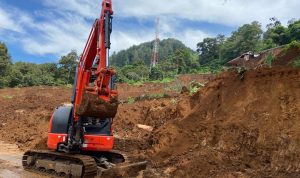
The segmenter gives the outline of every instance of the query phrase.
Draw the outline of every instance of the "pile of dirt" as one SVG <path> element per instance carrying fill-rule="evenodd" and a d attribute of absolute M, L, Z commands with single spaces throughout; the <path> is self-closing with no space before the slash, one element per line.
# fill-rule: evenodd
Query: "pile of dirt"
<path fill-rule="evenodd" d="M 155 143 L 153 141 L 153 132 L 139 128 L 138 124 L 144 125 L 152 127 L 154 131 L 157 130 L 165 125 L 169 122 L 178 118 L 183 118 L 190 112 L 189 101 L 189 97 L 186 95 L 182 95 L 180 97 L 169 99 L 164 98 L 152 100 L 148 100 L 138 101 L 132 104 L 123 104 L 119 105 L 118 113 L 114 119 L 114 134 L 116 138 L 115 149 L 131 153 L 137 155 L 144 156 L 147 150 L 152 147 Z"/>
<path fill-rule="evenodd" d="M 159 176 L 174 177 L 180 177 L 184 176 L 193 177 L 255 177 L 259 176 L 284 177 L 299 175 L 300 168 L 299 164 L 300 150 L 300 70 L 288 68 L 275 68 L 273 69 L 263 69 L 248 71 L 242 74 L 233 71 L 220 74 L 218 77 L 197 93 L 190 99 L 191 112 L 183 119 L 175 119 L 161 127 L 153 133 L 153 142 L 156 143 L 148 153 L 149 158 L 152 160 L 153 166 L 163 174 Z"/>
<path fill-rule="evenodd" d="M 15 144 L 17 144 L 21 149 L 34 148 L 45 148 L 47 133 L 48 129 L 49 121 L 54 110 L 54 108 L 70 100 L 71 92 L 69 88 L 45 87 L 32 87 L 28 88 L 24 88 L 4 89 L 0 90 L 0 98 L 1 102 L 0 113 L 0 140 Z"/>

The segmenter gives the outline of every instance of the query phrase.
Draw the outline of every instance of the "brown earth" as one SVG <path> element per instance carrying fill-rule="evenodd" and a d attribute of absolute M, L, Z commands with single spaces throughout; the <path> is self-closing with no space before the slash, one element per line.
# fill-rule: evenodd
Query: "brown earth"
<path fill-rule="evenodd" d="M 299 129 L 300 125 L 300 69 L 261 69 L 254 71 L 249 71 L 241 75 L 235 72 L 228 72 L 222 74 L 193 96 L 191 98 L 190 102 L 192 110 L 184 119 L 174 120 L 155 132 L 154 136 L 157 143 L 154 147 L 151 157 L 155 165 L 163 168 L 172 167 L 164 171 L 170 172 L 171 177 L 179 177 L 188 175 L 190 177 L 294 177 L 299 175 L 299 166 L 298 159 L 300 155 L 299 149 L 300 147 L 300 133 Z"/>
<path fill-rule="evenodd" d="M 277 55 L 275 60 L 272 62 L 272 66 L 293 66 L 294 61 L 299 57 L 300 49 L 298 48 L 292 48 L 288 50 L 287 51 L 283 50 Z"/>
<path fill-rule="evenodd" d="M 299 163 L 300 149 L 300 69 L 284 68 L 265 69 L 251 70 L 240 74 L 235 71 L 223 72 L 210 82 L 202 89 L 192 96 L 187 93 L 182 94 L 177 97 L 138 101 L 130 104 L 120 104 L 117 115 L 114 120 L 114 130 L 116 138 L 115 148 L 150 161 L 147 171 L 143 172 L 142 177 L 295 177 L 299 176 L 300 167 Z M 69 100 L 70 94 L 70 89 L 46 87 L 32 87 L 34 88 L 0 90 L 1 105 L 0 112 L 0 140 L 12 142 L 16 142 L 23 149 L 37 146 L 40 148 L 44 147 L 49 119 L 54 107 Z M 152 132 L 141 129 L 136 124 L 153 126 Z M 123 97 L 131 91 L 123 89 Z M 146 90 L 150 86 L 143 86 L 146 87 L 135 91 Z"/>
<path fill-rule="evenodd" d="M 129 96 L 130 97 L 136 98 L 137 97 L 148 96 L 146 95 L 154 97 L 158 95 L 165 94 L 171 96 L 177 96 L 180 92 L 182 88 L 182 87 L 186 86 L 188 87 L 192 83 L 200 83 L 204 84 L 213 79 L 214 79 L 214 75 L 212 74 L 184 74 L 186 75 L 181 75 L 173 81 L 169 83 L 154 83 L 150 82 L 143 85 L 135 85 L 121 84 L 123 83 L 117 84 L 117 88 L 119 93 L 119 98 L 122 102 L 122 100 L 127 100 Z"/>
<path fill-rule="evenodd" d="M 16 143 L 19 147 L 24 149 L 34 147 L 37 145 L 44 148 L 44 145 L 37 144 L 45 141 L 45 137 L 47 136 L 48 124 L 54 108 L 69 100 L 71 93 L 69 88 L 47 87 L 31 87 L 29 88 L 24 88 L 4 89 L 0 90 L 0 101 L 1 105 L 0 110 L 0 140 L 9 142 L 10 143 Z"/>
<path fill-rule="evenodd" d="M 227 65 L 233 67 L 242 67 L 248 69 L 253 69 L 261 67 L 268 67 L 269 63 L 268 61 L 267 61 L 270 55 L 275 59 L 271 63 L 272 68 L 273 67 L 288 66 L 294 66 L 294 62 L 299 58 L 300 49 L 295 47 L 290 48 L 286 50 L 286 45 L 284 46 L 280 46 L 275 48 L 269 49 L 262 51 L 257 54 L 251 53 L 246 53 L 228 62 Z"/>
<path fill-rule="evenodd" d="M 45 86 L 41 87 L 15 88 L 0 89 L 0 140 L 11 143 L 15 143 L 22 149 L 26 149 L 34 147 L 37 148 L 45 148 L 46 139 L 48 128 L 48 123 L 53 112 L 54 108 L 66 103 L 70 102 L 71 92 L 71 88 L 57 87 L 50 87 Z M 189 83 L 189 81 L 194 81 L 204 83 L 213 78 L 213 75 L 203 75 L 189 74 L 187 75 L 183 75 L 171 83 L 167 84 L 161 84 L 149 83 L 137 86 L 122 84 L 119 87 L 119 96 L 120 100 L 127 100 L 128 97 L 137 97 L 142 95 L 145 91 L 149 90 L 148 94 L 161 94 L 168 91 L 165 86 L 174 86 L 178 84 L 178 90 L 170 90 L 173 94 L 178 95 L 182 86 Z M 126 110 L 127 105 L 119 107 L 119 111 Z"/>

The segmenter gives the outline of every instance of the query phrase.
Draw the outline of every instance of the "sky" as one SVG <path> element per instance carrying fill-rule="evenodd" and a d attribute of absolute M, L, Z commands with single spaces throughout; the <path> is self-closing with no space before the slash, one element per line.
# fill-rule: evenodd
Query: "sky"
<path fill-rule="evenodd" d="M 292 18 L 299 18 L 300 14 L 299 8 L 300 4 L 300 0 L 253 0 L 249 1 L 243 0 L 113 0 L 113 6 L 114 14 L 111 52 L 116 52 L 144 42 L 153 40 L 155 36 L 155 22 L 158 17 L 160 19 L 159 34 L 160 39 L 173 38 L 181 40 L 184 44 L 193 49 L 196 49 L 196 44 L 207 37 L 214 37 L 219 34 L 229 35 L 241 25 L 255 21 L 259 21 L 264 28 L 269 22 L 269 18 L 275 17 L 285 24 Z M 101 8 L 101 0 L 0 0 L 0 41 L 5 42 L 9 48 L 9 52 L 14 62 L 19 61 L 39 63 L 52 62 L 57 62 L 61 56 L 65 55 L 74 48 L 80 54 L 84 47 L 94 20 L 99 17 Z"/>

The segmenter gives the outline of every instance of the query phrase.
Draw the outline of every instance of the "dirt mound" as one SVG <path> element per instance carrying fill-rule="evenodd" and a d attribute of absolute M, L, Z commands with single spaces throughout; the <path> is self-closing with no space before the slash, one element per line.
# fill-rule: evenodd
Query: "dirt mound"
<path fill-rule="evenodd" d="M 114 119 L 114 134 L 116 138 L 115 149 L 116 149 L 128 152 L 138 153 L 144 154 L 146 150 L 150 148 L 154 145 L 152 132 L 139 128 L 138 125 L 139 124 L 145 125 L 153 127 L 153 130 L 156 130 L 162 127 L 167 123 L 173 120 L 178 118 L 182 118 L 190 112 L 189 101 L 188 97 L 184 95 L 180 98 L 176 98 L 168 99 L 164 98 L 152 100 L 139 101 L 132 104 L 124 104 L 120 105 L 118 111 L 117 115 Z"/>
<path fill-rule="evenodd" d="M 190 101 L 192 110 L 188 116 L 181 120 L 175 120 L 163 126 L 154 133 L 154 139 L 157 144 L 153 146 L 153 151 L 149 154 L 156 168 L 162 170 L 167 176 L 176 177 L 186 176 L 187 177 L 245 177 L 268 176 L 288 176 L 299 175 L 299 167 L 298 159 L 300 156 L 299 147 L 300 149 L 300 133 L 299 129 L 300 125 L 300 69 L 261 69 L 254 71 L 249 71 L 241 75 L 235 72 L 229 72 L 223 73 L 192 97 Z"/>
<path fill-rule="evenodd" d="M 37 148 L 45 148 L 45 142 L 47 134 L 49 122 L 50 118 L 55 107 L 62 105 L 62 103 L 69 101 L 71 93 L 69 88 L 43 87 L 29 87 L 31 88 L 13 89 L 4 89 L 0 90 L 1 105 L 0 110 L 0 140 L 2 140 L 11 143 L 16 143 L 20 148 L 25 149 L 34 147 Z"/>

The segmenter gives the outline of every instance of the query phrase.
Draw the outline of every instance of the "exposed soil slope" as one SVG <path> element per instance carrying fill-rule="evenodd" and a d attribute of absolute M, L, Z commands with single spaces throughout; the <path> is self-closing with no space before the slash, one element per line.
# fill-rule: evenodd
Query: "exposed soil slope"
<path fill-rule="evenodd" d="M 234 177 L 281 176 L 286 177 L 299 175 L 300 139 L 300 69 L 261 69 L 256 71 L 249 71 L 241 75 L 235 72 L 227 72 L 222 74 L 197 93 L 191 99 L 191 105 L 193 109 L 188 116 L 181 120 L 175 120 L 155 132 L 155 139 L 157 143 L 154 147 L 151 156 L 154 164 L 159 168 L 165 169 L 171 176 L 180 177 L 184 176 L 191 177 Z"/>

